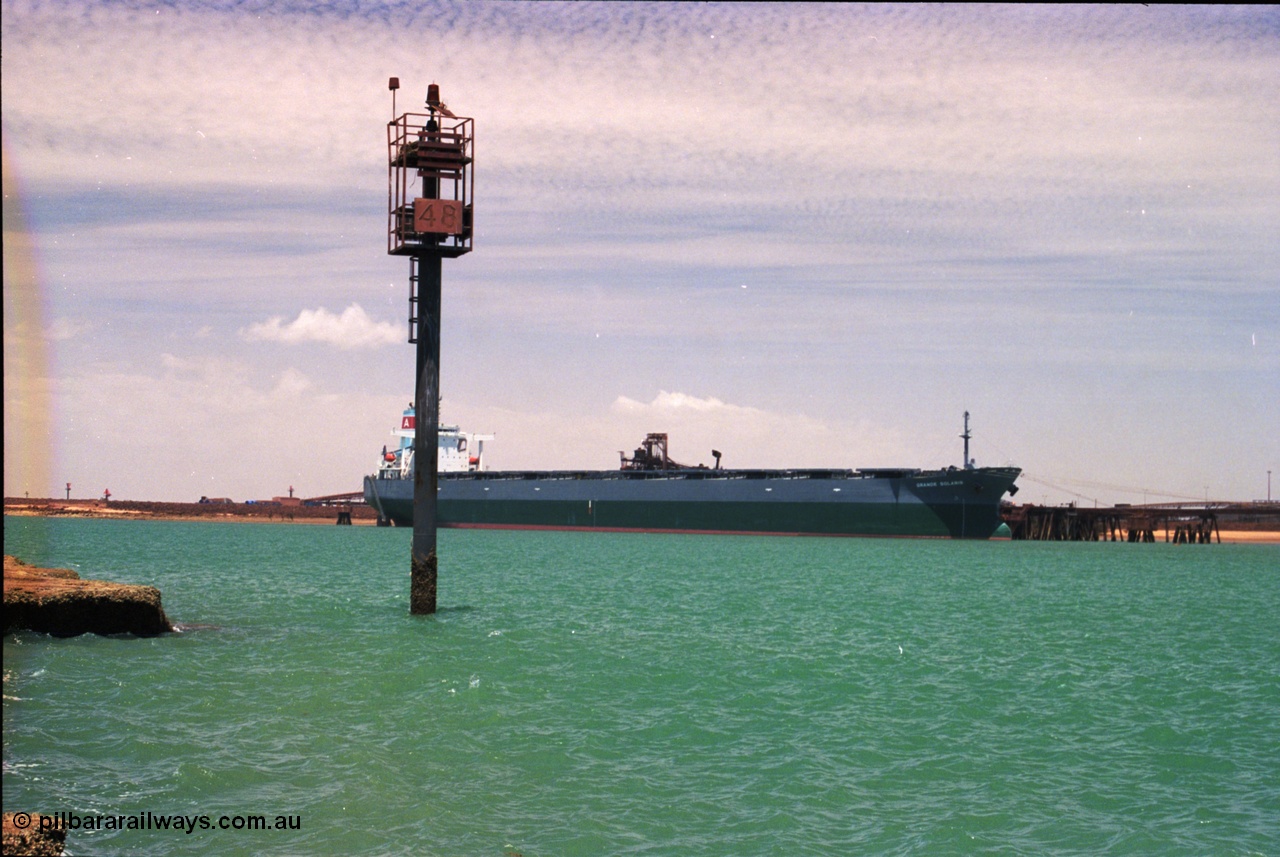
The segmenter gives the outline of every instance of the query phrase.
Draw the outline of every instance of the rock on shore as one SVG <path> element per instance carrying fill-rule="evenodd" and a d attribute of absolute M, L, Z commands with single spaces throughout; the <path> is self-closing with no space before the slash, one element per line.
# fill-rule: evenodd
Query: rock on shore
<path fill-rule="evenodd" d="M 3 812 L 3 830 L 2 851 L 3 855 L 29 855 L 29 857 L 56 857 L 63 854 L 66 831 L 60 828 L 40 831 L 41 815 L 33 813 Z"/>
<path fill-rule="evenodd" d="M 71 637 L 86 633 L 153 636 L 175 630 L 161 608 L 161 594 L 156 587 L 80 579 L 76 572 L 66 569 L 47 569 L 31 566 L 14 557 L 4 556 L 3 606 L 5 635 L 20 630 L 31 630 L 59 637 Z"/>

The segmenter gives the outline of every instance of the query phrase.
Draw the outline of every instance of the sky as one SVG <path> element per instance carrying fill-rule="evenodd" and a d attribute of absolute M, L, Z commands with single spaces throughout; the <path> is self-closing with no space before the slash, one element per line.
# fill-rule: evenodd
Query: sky
<path fill-rule="evenodd" d="M 386 255 L 388 78 L 399 77 L 395 112 L 419 111 L 433 81 L 454 113 L 475 118 L 475 251 L 443 262 L 442 419 L 496 437 L 487 446 L 490 468 L 611 468 L 649 432 L 667 432 L 675 460 L 710 464 L 713 446 L 727 467 L 936 467 L 962 463 L 963 413 L 970 412 L 976 463 L 1023 467 L 1018 502 L 1091 504 L 1265 499 L 1270 470 L 1280 491 L 1280 15 L 1277 7 L 594 3 L 134 2 L 1 2 L 4 183 L 4 495 L 59 496 L 192 501 L 203 495 L 248 499 L 358 491 L 413 393 L 414 347 L 407 343 L 408 260 Z"/>

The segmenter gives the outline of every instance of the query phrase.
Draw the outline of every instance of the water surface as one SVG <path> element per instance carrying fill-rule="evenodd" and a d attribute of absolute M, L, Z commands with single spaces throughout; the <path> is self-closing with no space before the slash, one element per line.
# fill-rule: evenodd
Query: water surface
<path fill-rule="evenodd" d="M 199 627 L 157 639 L 77 638 L 63 641 L 26 633 L 5 638 L 4 789 L 6 811 L 296 816 L 296 830 L 77 831 L 68 836 L 69 854 L 783 855 L 810 854 L 1276 854 L 1280 845 L 1280 553 L 1276 546 L 1077 544 L 442 530 L 439 614 L 408 616 L 408 531 L 359 527 L 5 518 L 5 550 L 36 564 L 73 567 L 85 576 L 158 585 L 171 620 Z"/>

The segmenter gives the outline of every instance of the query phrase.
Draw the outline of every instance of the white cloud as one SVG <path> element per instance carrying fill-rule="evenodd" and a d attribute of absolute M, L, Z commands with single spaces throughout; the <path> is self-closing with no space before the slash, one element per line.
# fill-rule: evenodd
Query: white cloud
<path fill-rule="evenodd" d="M 649 432 L 668 433 L 671 457 L 680 463 L 714 465 L 711 449 L 721 450 L 725 467 L 772 468 L 901 466 L 916 459 L 909 451 L 916 446 L 914 439 L 862 419 L 853 423 L 828 423 L 802 413 L 782 413 L 679 392 L 660 391 L 649 403 L 619 395 L 608 410 L 579 414 L 567 419 L 561 414 L 479 406 L 457 401 L 450 404 L 448 420 L 458 422 L 464 430 L 496 434 L 496 440 L 486 447 L 490 469 L 608 469 L 618 466 L 617 452 L 633 450 Z"/>
<path fill-rule="evenodd" d="M 264 322 L 252 324 L 241 333 L 249 341 L 270 341 L 292 344 L 316 342 L 332 345 L 345 350 L 369 348 L 398 344 L 404 340 L 404 329 L 389 322 L 379 322 L 371 318 L 359 304 L 353 303 L 338 315 L 322 307 L 315 310 L 302 310 L 294 321 L 285 323 L 282 316 L 275 316 Z"/>
<path fill-rule="evenodd" d="M 763 411 L 753 408 L 728 404 L 715 397 L 701 398 L 678 392 L 668 392 L 662 389 L 651 403 L 643 403 L 621 395 L 614 401 L 613 408 L 615 413 L 631 415 L 646 414 L 676 417 L 691 413 L 703 416 L 712 415 L 758 419 L 768 415 Z"/>
<path fill-rule="evenodd" d="M 297 397 L 311 389 L 314 385 L 306 375 L 293 368 L 287 368 L 280 374 L 273 392 L 275 396 Z"/>
<path fill-rule="evenodd" d="M 61 317 L 54 320 L 46 330 L 47 337 L 53 341 L 67 341 L 93 329 L 94 325 L 65 317 Z"/>
<path fill-rule="evenodd" d="M 629 442 L 633 444 L 650 431 L 666 432 L 671 436 L 672 456 L 685 464 L 711 463 L 710 449 L 723 450 L 726 466 L 753 467 L 846 466 L 827 457 L 825 461 L 818 460 L 832 447 L 833 429 L 823 422 L 803 414 L 782 414 L 748 406 L 732 404 L 715 397 L 699 397 L 684 393 L 661 390 L 648 404 L 620 395 L 613 404 L 612 412 L 623 419 Z"/>
<path fill-rule="evenodd" d="M 60 380 L 61 413 L 52 434 L 63 454 L 49 478 L 56 489 L 65 481 L 75 482 L 74 497 L 109 488 L 119 499 L 192 501 L 202 494 L 245 498 L 265 498 L 284 493 L 293 484 L 301 497 L 359 490 L 363 475 L 373 469 L 378 449 L 385 442 L 403 404 L 399 397 L 365 393 L 344 395 L 339 409 L 331 391 L 296 368 L 286 366 L 272 376 L 260 376 L 252 365 L 224 358 L 187 358 L 162 353 L 153 367 L 116 369 L 103 364 L 86 367 L 86 373 Z M 332 419 L 340 408 L 341 420 Z"/>

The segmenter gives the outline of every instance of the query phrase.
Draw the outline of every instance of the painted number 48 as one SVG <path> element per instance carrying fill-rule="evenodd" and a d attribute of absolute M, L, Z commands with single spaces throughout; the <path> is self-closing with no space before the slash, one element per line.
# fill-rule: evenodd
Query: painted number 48
<path fill-rule="evenodd" d="M 419 198 L 414 200 L 414 231 L 420 233 L 430 233 L 456 235 L 462 233 L 462 216 L 463 206 L 461 201 Z"/>

